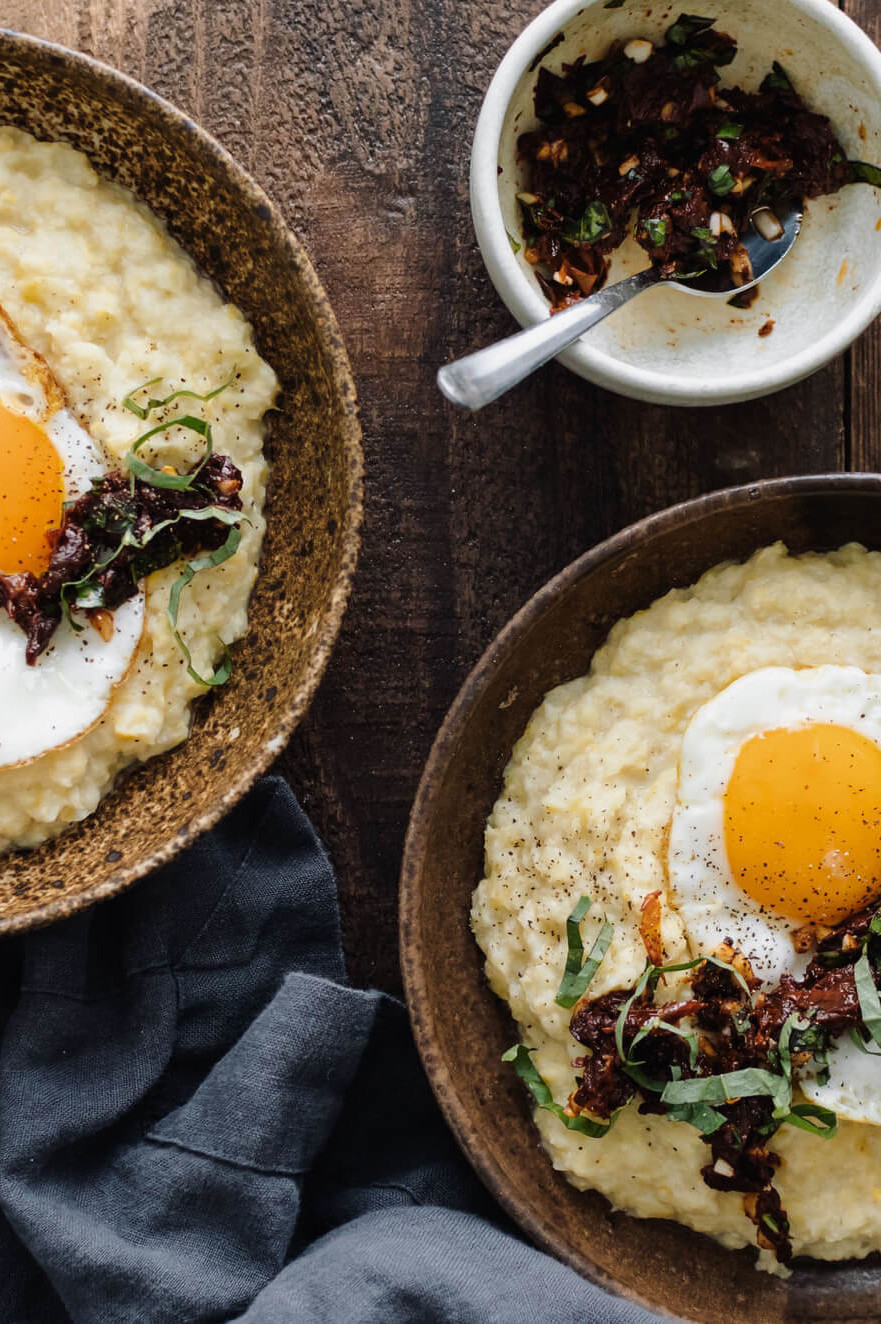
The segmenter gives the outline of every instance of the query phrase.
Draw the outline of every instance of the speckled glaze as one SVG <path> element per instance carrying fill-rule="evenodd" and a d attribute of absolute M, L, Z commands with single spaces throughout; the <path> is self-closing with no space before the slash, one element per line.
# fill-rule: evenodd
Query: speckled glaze
<path fill-rule="evenodd" d="M 192 734 L 183 746 L 124 775 L 93 816 L 41 848 L 0 858 L 0 934 L 48 923 L 120 891 L 183 848 L 227 812 L 282 749 L 316 688 L 338 632 L 355 568 L 362 506 L 362 459 L 355 393 L 345 348 L 326 296 L 306 255 L 267 198 L 219 145 L 175 108 L 121 74 L 78 54 L 14 33 L 0 31 L 0 123 L 12 123 L 42 139 L 62 140 L 85 152 L 100 173 L 127 186 L 165 220 L 174 237 L 253 324 L 258 351 L 274 368 L 283 387 L 279 411 L 271 416 L 266 447 L 271 469 L 261 570 L 250 606 L 248 636 L 233 648 L 233 678 L 221 691 L 195 703 Z"/>
<path fill-rule="evenodd" d="M 881 1283 L 879 1257 L 842 1263 L 797 1262 L 788 1282 L 754 1270 L 754 1251 L 733 1252 L 675 1222 L 637 1219 L 614 1213 L 599 1193 L 580 1193 L 555 1171 L 539 1143 L 525 1089 L 500 1055 L 518 1039 L 508 1008 L 491 993 L 468 921 L 472 891 L 482 876 L 484 824 L 501 787 L 503 770 L 535 707 L 550 688 L 584 674 L 615 621 L 645 607 L 673 586 L 686 587 L 720 561 L 745 558 L 761 546 L 782 538 L 792 551 L 829 550 L 852 540 L 881 549 L 881 475 L 840 474 L 778 480 L 720 492 L 673 508 L 625 530 L 579 559 L 541 590 L 505 627 L 466 681 L 434 743 L 412 812 L 404 856 L 401 885 L 401 959 L 411 1019 L 423 1063 L 448 1122 L 478 1174 L 509 1213 L 538 1244 L 602 1286 L 662 1313 L 711 1324 L 781 1324 L 798 1321 L 878 1320 Z"/>

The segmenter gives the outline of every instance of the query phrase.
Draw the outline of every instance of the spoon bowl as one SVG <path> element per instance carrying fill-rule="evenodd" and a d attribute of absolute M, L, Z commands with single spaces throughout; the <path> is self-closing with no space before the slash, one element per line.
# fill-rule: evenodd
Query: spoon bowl
<path fill-rule="evenodd" d="M 789 253 L 800 233 L 804 217 L 801 206 L 791 205 L 785 212 L 781 209 L 775 212 L 766 207 L 758 208 L 752 213 L 750 228 L 742 238 L 742 247 L 748 257 L 752 273 L 752 279 L 735 283 L 729 266 L 708 271 L 692 280 L 669 279 L 668 284 L 693 295 L 718 298 L 751 291 L 778 266 Z M 776 238 L 770 236 L 779 230 Z"/>
<path fill-rule="evenodd" d="M 766 207 L 756 208 L 750 218 L 750 228 L 742 238 L 738 260 L 688 279 L 665 277 L 659 266 L 651 266 L 584 299 L 538 324 L 441 368 L 436 376 L 439 389 L 451 403 L 474 410 L 489 404 L 553 358 L 640 293 L 663 282 L 689 294 L 719 299 L 750 292 L 786 258 L 800 234 L 804 214 L 800 207 L 792 204 L 787 210 L 776 214 Z"/>

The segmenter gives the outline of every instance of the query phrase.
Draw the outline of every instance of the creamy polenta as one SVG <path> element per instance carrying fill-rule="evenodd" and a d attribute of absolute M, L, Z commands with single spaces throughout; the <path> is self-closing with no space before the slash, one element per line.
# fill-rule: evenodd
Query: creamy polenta
<path fill-rule="evenodd" d="M 126 190 L 99 178 L 83 155 L 62 144 L 41 143 L 12 127 L 0 129 L 0 302 L 15 322 L 23 340 L 42 355 L 66 393 L 72 412 L 111 456 L 121 460 L 136 438 L 162 414 L 143 424 L 121 404 L 132 388 L 156 378 L 166 394 L 181 387 L 204 394 L 231 378 L 231 385 L 206 405 L 184 404 L 211 422 L 216 450 L 230 456 L 243 474 L 241 546 L 228 562 L 199 574 L 181 597 L 179 626 L 199 675 L 210 675 L 226 644 L 243 635 L 264 532 L 263 509 L 267 471 L 262 452 L 263 416 L 273 404 L 278 386 L 273 371 L 256 353 L 250 327 L 236 308 L 225 302 L 154 215 Z M 93 812 L 122 767 L 165 751 L 187 737 L 192 699 L 205 689 L 190 677 L 166 617 L 169 590 L 180 570 L 173 566 L 147 579 L 145 624 L 135 661 L 97 724 L 79 738 L 26 763 L 0 770 L 0 848 L 34 845 Z M 149 451 L 150 463 L 189 467 L 201 454 L 201 438 L 178 430 Z"/>
<path fill-rule="evenodd" d="M 673 591 L 646 610 L 618 623 L 594 658 L 589 675 L 553 690 L 535 712 L 514 751 L 486 830 L 485 876 L 474 894 L 472 921 L 493 990 L 508 1002 L 535 1064 L 560 1104 L 566 1104 L 577 1074 L 571 1062 L 585 1051 L 569 1034 L 569 1012 L 554 1002 L 566 961 L 566 918 L 582 895 L 595 901 L 581 928 L 589 950 L 605 915 L 614 925 L 612 944 L 590 987 L 590 997 L 633 985 L 645 966 L 646 952 L 639 933 L 640 905 L 651 892 L 662 891 L 664 956 L 672 963 L 693 957 L 667 881 L 667 836 L 676 798 L 679 752 L 683 733 L 696 710 L 739 676 L 768 666 L 815 667 L 832 662 L 881 673 L 881 555 L 852 544 L 832 554 L 791 557 L 780 544 L 760 550 L 745 564 L 718 566 L 689 589 Z M 535 1120 L 552 1161 L 577 1187 L 598 1189 L 617 1207 L 636 1216 L 676 1219 L 733 1247 L 754 1245 L 755 1229 L 744 1213 L 741 1194 L 713 1191 L 700 1178 L 708 1151 L 694 1127 L 659 1116 L 641 1116 L 631 1102 L 602 1140 L 568 1130 L 548 1111 L 537 1111 Z M 860 1257 L 881 1248 L 881 1127 L 844 1121 L 830 1141 L 785 1125 L 772 1138 L 782 1162 L 774 1180 L 789 1218 L 794 1252 L 824 1259 Z M 760 1252 L 761 1267 L 777 1268 L 768 1252 Z"/>

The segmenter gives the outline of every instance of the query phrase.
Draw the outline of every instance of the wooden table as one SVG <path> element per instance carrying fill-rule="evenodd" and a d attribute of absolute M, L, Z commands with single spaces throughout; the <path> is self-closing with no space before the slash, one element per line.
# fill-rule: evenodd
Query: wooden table
<path fill-rule="evenodd" d="M 396 893 L 401 850 L 410 804 L 434 734 L 466 673 L 499 628 L 544 581 L 595 542 L 655 509 L 714 488 L 789 473 L 881 468 L 878 383 L 881 370 L 881 330 L 877 326 L 848 354 L 805 383 L 763 401 L 721 410 L 693 411 L 644 406 L 592 387 L 554 364 L 480 416 L 470 417 L 443 403 L 433 381 L 441 363 L 515 328 L 484 273 L 469 217 L 467 179 L 470 139 L 482 95 L 511 38 L 542 9 L 541 0 L 94 0 L 7 0 L 4 24 L 86 51 L 126 71 L 182 107 L 219 138 L 273 197 L 311 253 L 342 324 L 360 393 L 367 467 L 365 545 L 340 644 L 310 713 L 280 763 L 326 840 L 338 870 L 349 964 L 354 981 L 397 988 Z M 841 6 L 881 42 L 878 0 L 842 0 Z"/>

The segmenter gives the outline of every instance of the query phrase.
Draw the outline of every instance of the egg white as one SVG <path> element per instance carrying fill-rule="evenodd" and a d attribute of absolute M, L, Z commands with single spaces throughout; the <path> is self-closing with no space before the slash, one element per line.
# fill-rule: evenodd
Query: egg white
<path fill-rule="evenodd" d="M 805 923 L 777 914 L 746 895 L 735 882 L 725 851 L 724 798 L 741 747 L 752 737 L 773 729 L 794 729 L 818 722 L 838 725 L 857 731 L 881 747 L 881 678 L 855 667 L 827 666 L 797 670 L 774 666 L 746 674 L 697 710 L 682 740 L 677 801 L 671 823 L 668 857 L 669 884 L 694 955 L 711 952 L 727 938 L 748 957 L 758 977 L 777 982 L 784 973 L 801 976 L 810 957 L 795 953 L 791 935 Z"/>
<path fill-rule="evenodd" d="M 841 1118 L 881 1126 L 881 1051 L 873 1044 L 867 1045 L 868 1051 L 862 1051 L 853 1041 L 850 1035 L 845 1035 L 830 1046 L 828 1058 L 829 1079 L 826 1084 L 819 1084 L 815 1071 L 802 1070 L 797 1073 L 801 1091 L 809 1101 L 831 1110 Z"/>
<path fill-rule="evenodd" d="M 62 620 L 49 646 L 32 667 L 25 660 L 26 635 L 0 610 L 0 767 L 27 762 L 82 735 L 103 716 L 115 687 L 129 670 L 141 637 L 145 607 L 143 590 L 113 612 L 113 635 L 106 643 L 95 628 L 81 617 L 82 629 L 78 634 L 66 620 Z M 64 394 L 43 360 L 19 339 L 14 327 L 0 310 L 0 401 L 9 411 L 25 416 L 45 432 L 62 461 L 65 502 L 75 500 L 89 490 L 92 480 L 101 477 L 111 466 L 100 447 L 67 409 Z"/>

